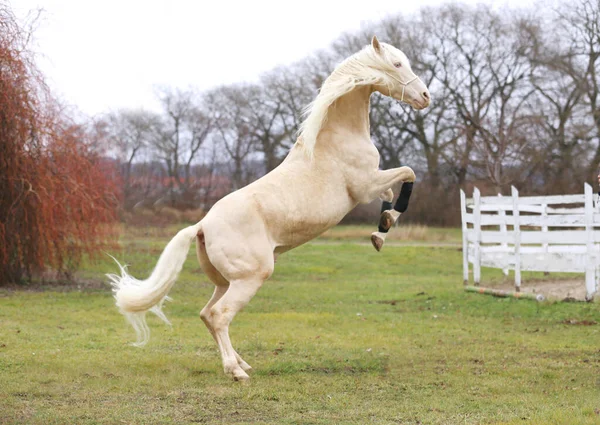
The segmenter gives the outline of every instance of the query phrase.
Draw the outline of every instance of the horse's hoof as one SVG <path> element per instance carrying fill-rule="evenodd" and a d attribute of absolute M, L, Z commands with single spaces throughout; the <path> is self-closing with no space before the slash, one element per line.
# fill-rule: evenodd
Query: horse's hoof
<path fill-rule="evenodd" d="M 380 231 L 386 232 L 391 228 L 395 221 L 392 215 L 389 211 L 386 210 L 381 213 L 379 225 Z"/>
<path fill-rule="evenodd" d="M 224 367 L 224 371 L 226 375 L 230 376 L 235 381 L 244 381 L 249 379 L 248 375 L 240 366 L 237 361 L 234 362 L 230 362 Z"/>
<path fill-rule="evenodd" d="M 377 235 L 376 234 L 372 234 L 371 239 L 372 244 L 375 249 L 379 252 L 381 249 L 384 243 L 384 240 Z"/>
<path fill-rule="evenodd" d="M 249 381 L 250 377 L 245 372 L 239 373 L 240 372 L 233 374 L 233 380 L 237 382 L 245 382 Z"/>

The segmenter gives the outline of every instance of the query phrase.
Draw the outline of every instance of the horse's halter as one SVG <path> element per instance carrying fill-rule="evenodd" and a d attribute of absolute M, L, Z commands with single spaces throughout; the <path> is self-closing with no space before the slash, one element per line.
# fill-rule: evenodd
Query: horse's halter
<path fill-rule="evenodd" d="M 418 76 L 413 73 L 414 77 L 407 82 L 404 82 L 394 75 L 382 69 L 378 69 L 380 70 L 387 75 L 398 82 L 399 82 L 402 87 L 401 102 L 405 101 L 404 100 L 404 97 L 405 89 L 407 86 L 413 82 L 418 79 Z M 358 60 L 355 61 L 364 67 L 367 68 L 370 68 Z"/>
<path fill-rule="evenodd" d="M 407 86 L 419 78 L 416 74 L 412 79 L 411 78 L 408 82 L 404 82 L 392 74 L 388 73 L 387 71 L 383 71 L 385 74 L 399 82 L 402 87 L 401 102 L 405 101 L 404 100 L 404 97 L 405 89 Z"/>

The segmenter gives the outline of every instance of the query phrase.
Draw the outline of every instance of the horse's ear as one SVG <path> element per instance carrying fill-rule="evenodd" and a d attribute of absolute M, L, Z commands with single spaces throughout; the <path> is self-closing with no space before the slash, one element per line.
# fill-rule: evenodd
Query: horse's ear
<path fill-rule="evenodd" d="M 375 35 L 372 37 L 372 41 L 371 44 L 376 53 L 380 54 L 381 52 L 381 46 L 376 36 Z"/>

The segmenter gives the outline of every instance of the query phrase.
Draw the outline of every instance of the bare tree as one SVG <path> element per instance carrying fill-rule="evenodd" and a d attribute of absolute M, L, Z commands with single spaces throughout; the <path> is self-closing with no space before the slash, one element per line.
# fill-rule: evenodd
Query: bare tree
<path fill-rule="evenodd" d="M 570 5 L 558 11 L 556 23 L 564 40 L 570 43 L 561 51 L 563 72 L 570 78 L 581 91 L 587 111 L 587 117 L 590 123 L 581 122 L 580 131 L 587 125 L 590 133 L 589 137 L 593 142 L 595 149 L 587 170 L 589 176 L 594 175 L 600 161 L 600 0 L 579 0 L 574 6 Z"/>
<path fill-rule="evenodd" d="M 402 161 L 411 160 L 419 168 L 417 164 L 424 162 L 426 166 L 427 178 L 433 187 L 441 186 L 441 171 L 448 168 L 444 165 L 444 161 L 452 162 L 452 158 L 446 158 L 445 153 L 449 145 L 455 144 L 458 138 L 459 131 L 453 118 L 451 100 L 444 85 L 440 83 L 442 69 L 437 62 L 435 56 L 436 44 L 432 42 L 428 34 L 430 21 L 421 16 L 407 21 L 401 14 L 384 19 L 374 29 L 391 43 L 401 48 L 411 60 L 412 68 L 428 86 L 434 95 L 434 103 L 425 111 L 416 111 L 409 107 L 392 100 L 375 96 L 373 102 L 372 127 L 373 138 L 381 153 L 383 165 L 389 167 L 401 165 Z"/>
<path fill-rule="evenodd" d="M 526 81 L 530 64 L 520 51 L 512 17 L 496 13 L 488 6 L 480 5 L 475 8 L 453 5 L 446 5 L 437 10 L 429 10 L 421 14 L 431 35 L 430 51 L 437 67 L 436 77 L 440 81 L 456 115 L 456 131 L 452 133 L 456 141 L 449 148 L 448 155 L 452 158 L 458 183 L 464 185 L 471 165 L 479 165 L 498 190 L 512 179 L 503 173 L 505 165 L 513 166 L 525 140 L 519 137 L 520 127 L 526 121 L 521 118 L 526 102 L 532 91 L 527 87 Z"/>
<path fill-rule="evenodd" d="M 518 29 L 519 21 L 511 16 L 488 11 L 487 19 L 491 30 L 483 36 L 486 53 L 481 66 L 488 68 L 487 79 L 479 80 L 479 83 L 489 84 L 489 88 L 480 90 L 490 92 L 487 98 L 488 106 L 482 121 L 471 121 L 478 131 L 475 146 L 489 179 L 499 192 L 503 186 L 513 182 L 519 174 L 516 170 L 523 171 L 534 164 L 530 161 L 522 161 L 522 152 L 527 147 L 526 128 L 531 124 L 532 118 L 528 109 L 528 100 L 535 91 L 528 79 L 532 69 L 532 64 L 524 54 L 524 47 Z M 480 20 L 482 14 L 478 14 Z"/>
<path fill-rule="evenodd" d="M 262 153 L 266 173 L 275 168 L 281 162 L 283 154 L 287 146 L 284 145 L 288 138 L 289 133 L 293 132 L 293 127 L 289 127 L 289 122 L 285 114 L 285 107 L 270 85 L 272 82 L 267 76 L 263 77 L 260 85 L 246 86 L 244 92 L 248 106 L 248 111 L 250 112 L 249 123 L 256 150 Z"/>
<path fill-rule="evenodd" d="M 589 149 L 585 142 L 586 132 L 581 132 L 579 116 L 585 115 L 585 107 L 582 103 L 583 94 L 579 86 L 564 69 L 571 67 L 561 51 L 566 47 L 561 33 L 557 34 L 555 26 L 536 18 L 531 17 L 526 21 L 522 21 L 520 28 L 524 52 L 531 64 L 529 80 L 534 90 L 533 96 L 529 101 L 532 120 L 530 128 L 535 133 L 531 135 L 537 149 L 537 154 L 531 152 L 524 156 L 529 160 L 540 160 L 543 164 L 539 171 L 547 191 L 552 189 L 561 192 L 572 190 L 580 190 L 579 182 L 584 178 L 585 168 L 572 166 L 580 161 L 585 151 Z"/>
<path fill-rule="evenodd" d="M 175 188 L 184 199 L 190 197 L 191 178 L 190 169 L 192 164 L 196 160 L 201 148 L 208 137 L 214 124 L 214 120 L 205 103 L 204 98 L 193 90 L 183 90 L 164 88 L 159 93 L 159 98 L 165 114 L 153 126 L 153 133 L 152 144 L 159 157 L 166 165 L 169 177 L 169 185 L 171 202 L 175 201 Z"/>
<path fill-rule="evenodd" d="M 250 157 L 255 151 L 255 140 L 253 132 L 253 127 L 251 107 L 247 96 L 248 86 L 242 85 L 221 87 L 212 91 L 209 95 L 210 102 L 215 112 L 215 128 L 216 132 L 215 143 L 221 145 L 226 156 L 226 162 L 231 172 L 234 191 L 246 185 L 256 177 L 256 172 L 247 164 Z"/>
<path fill-rule="evenodd" d="M 128 208 L 132 206 L 131 176 L 133 163 L 139 159 L 144 150 L 148 147 L 152 134 L 152 127 L 157 118 L 156 114 L 141 110 L 120 110 L 106 115 L 102 120 L 107 139 L 110 145 L 111 149 L 119 160 L 123 182 L 123 190 L 125 201 L 125 207 Z"/>
<path fill-rule="evenodd" d="M 374 143 L 380 152 L 382 168 L 389 168 L 398 167 L 407 163 L 406 159 L 407 153 L 414 145 L 414 136 L 406 129 L 409 125 L 408 120 L 407 108 L 400 105 L 395 101 L 380 95 L 374 95 L 371 100 L 370 124 L 371 128 L 371 136 Z"/>
<path fill-rule="evenodd" d="M 298 63 L 287 67 L 279 67 L 261 77 L 262 95 L 268 99 L 264 101 L 267 106 L 262 113 L 254 115 L 258 122 L 254 129 L 257 140 L 262 145 L 265 140 L 269 143 L 264 144 L 261 150 L 265 156 L 266 171 L 269 171 L 280 162 L 283 157 L 296 141 L 298 131 L 302 118 L 302 111 L 313 99 L 316 93 L 316 88 L 313 84 L 311 75 L 307 72 L 302 63 Z M 270 138 L 266 137 L 271 134 Z"/>

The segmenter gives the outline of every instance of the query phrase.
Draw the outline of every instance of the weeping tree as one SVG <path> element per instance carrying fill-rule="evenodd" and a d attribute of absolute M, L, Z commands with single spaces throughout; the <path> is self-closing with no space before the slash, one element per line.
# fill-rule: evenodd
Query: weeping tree
<path fill-rule="evenodd" d="M 32 277 L 37 272 L 52 270 L 59 272 L 71 272 L 84 253 L 93 254 L 103 247 L 113 234 L 111 224 L 116 218 L 117 193 L 111 174 L 111 164 L 100 157 L 85 127 L 70 122 L 52 98 L 34 62 L 32 54 L 27 50 L 30 32 L 21 26 L 7 5 L 0 1 L 0 285 Z"/>

